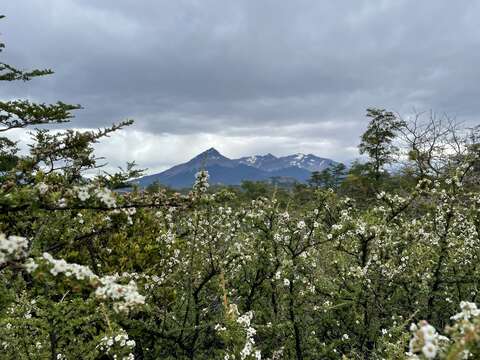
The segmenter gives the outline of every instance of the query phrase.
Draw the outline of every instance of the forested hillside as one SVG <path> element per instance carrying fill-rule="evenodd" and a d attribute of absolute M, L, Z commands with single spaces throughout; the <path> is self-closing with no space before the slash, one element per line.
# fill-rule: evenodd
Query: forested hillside
<path fill-rule="evenodd" d="M 309 185 L 298 185 L 288 190 L 262 183 L 248 182 L 240 188 L 208 187 L 208 173 L 200 171 L 188 195 L 157 187 L 129 192 L 115 192 L 142 174 L 130 164 L 120 173 L 85 177 L 85 173 L 100 166 L 92 147 L 105 136 L 131 124 L 129 120 L 98 131 L 50 130 L 44 125 L 68 122 L 74 113 L 81 117 L 78 105 L 36 103 L 25 100 L 0 101 L 0 359 L 450 359 L 480 359 L 480 313 L 475 304 L 479 302 L 480 262 L 480 157 L 479 128 L 463 128 L 447 118 L 424 115 L 408 120 L 383 109 L 368 109 L 365 132 L 359 140 L 359 150 L 366 161 L 356 163 L 348 170 L 337 168 L 314 174 Z M 0 79 L 5 87 L 12 81 L 38 81 L 51 70 L 25 71 L 0 63 Z M 19 152 L 20 147 L 9 134 L 15 129 L 31 129 L 33 138 L 27 152 Z"/>

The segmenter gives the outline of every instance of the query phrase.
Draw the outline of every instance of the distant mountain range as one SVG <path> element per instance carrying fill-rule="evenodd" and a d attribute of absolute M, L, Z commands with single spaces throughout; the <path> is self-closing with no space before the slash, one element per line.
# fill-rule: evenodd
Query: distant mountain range
<path fill-rule="evenodd" d="M 195 180 L 195 175 L 199 170 L 204 169 L 208 171 L 210 176 L 209 184 L 239 185 L 243 180 L 258 181 L 276 181 L 280 179 L 284 182 L 306 182 L 313 171 L 321 171 L 338 163 L 329 159 L 318 157 L 312 154 L 297 154 L 281 157 L 277 157 L 271 154 L 250 156 L 237 159 L 230 159 L 222 155 L 215 148 L 210 148 L 187 162 L 173 167 L 163 172 L 143 177 L 135 180 L 141 187 L 145 187 L 155 182 L 175 188 L 191 187 Z"/>

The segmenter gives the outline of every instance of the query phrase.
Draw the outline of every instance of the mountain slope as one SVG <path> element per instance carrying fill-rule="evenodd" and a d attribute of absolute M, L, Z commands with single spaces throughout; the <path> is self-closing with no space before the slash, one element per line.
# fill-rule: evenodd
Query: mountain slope
<path fill-rule="evenodd" d="M 321 171 L 336 163 L 329 159 L 321 158 L 311 154 L 306 155 L 302 154 L 298 154 L 281 157 L 276 157 L 272 154 L 251 156 L 238 159 L 230 159 L 222 155 L 215 148 L 210 148 L 185 163 L 177 165 L 163 172 L 143 177 L 135 181 L 143 188 L 155 182 L 175 188 L 181 188 L 190 187 L 193 183 L 195 179 L 195 175 L 199 170 L 204 169 L 209 172 L 211 184 L 238 185 L 244 180 L 259 181 L 268 180 L 273 177 L 289 178 L 293 181 L 304 182 L 309 179 L 312 171 Z"/>

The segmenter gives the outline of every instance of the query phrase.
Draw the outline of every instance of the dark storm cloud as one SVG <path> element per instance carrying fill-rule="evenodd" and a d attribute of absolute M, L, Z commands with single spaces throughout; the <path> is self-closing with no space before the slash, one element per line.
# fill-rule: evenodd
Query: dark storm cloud
<path fill-rule="evenodd" d="M 351 150 L 365 126 L 364 109 L 370 106 L 379 106 L 406 113 L 413 109 L 446 112 L 468 121 L 475 121 L 480 113 L 479 90 L 480 73 L 477 68 L 480 54 L 479 4 L 472 2 L 430 1 L 276 1 L 272 0 L 226 1 L 177 1 L 7 0 L 2 3 L 7 18 L 0 27 L 7 45 L 5 59 L 24 66 L 51 66 L 57 73 L 49 78 L 0 90 L 3 97 L 22 95 L 45 101 L 63 100 L 82 104 L 85 108 L 78 115 L 76 126 L 98 127 L 129 116 L 137 119 L 136 131 L 163 136 L 187 136 L 195 142 L 206 141 L 200 134 L 249 139 L 260 134 L 272 138 L 270 152 L 284 152 L 301 145 L 331 143 L 338 147 L 338 158 L 354 156 Z M 245 154 L 258 149 L 246 144 Z M 225 151 L 236 152 L 225 143 Z"/>

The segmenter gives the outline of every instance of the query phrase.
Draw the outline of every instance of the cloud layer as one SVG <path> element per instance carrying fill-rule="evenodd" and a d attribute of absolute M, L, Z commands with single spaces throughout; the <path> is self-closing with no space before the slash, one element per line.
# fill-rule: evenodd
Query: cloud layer
<path fill-rule="evenodd" d="M 4 0 L 2 11 L 8 16 L 0 25 L 3 39 L 7 44 L 3 59 L 24 67 L 51 67 L 57 72 L 54 76 L 26 84 L 16 84 L 0 89 L 0 96 L 7 98 L 21 96 L 43 101 L 63 100 L 84 105 L 73 125 L 85 128 L 99 127 L 124 118 L 135 118 L 135 127 L 114 136 L 99 147 L 100 154 L 106 156 L 113 166 L 134 159 L 142 166 L 159 170 L 186 159 L 213 145 L 229 157 L 270 152 L 280 155 L 295 152 L 309 152 L 339 160 L 355 158 L 358 139 L 366 125 L 365 107 L 378 106 L 406 114 L 414 109 L 444 112 L 468 122 L 475 122 L 480 111 L 478 97 L 480 42 L 478 23 L 480 4 L 472 2 L 428 1 L 309 1 L 243 0 L 234 2 L 221 0 L 144 0 L 140 1 L 124 0 Z"/>

